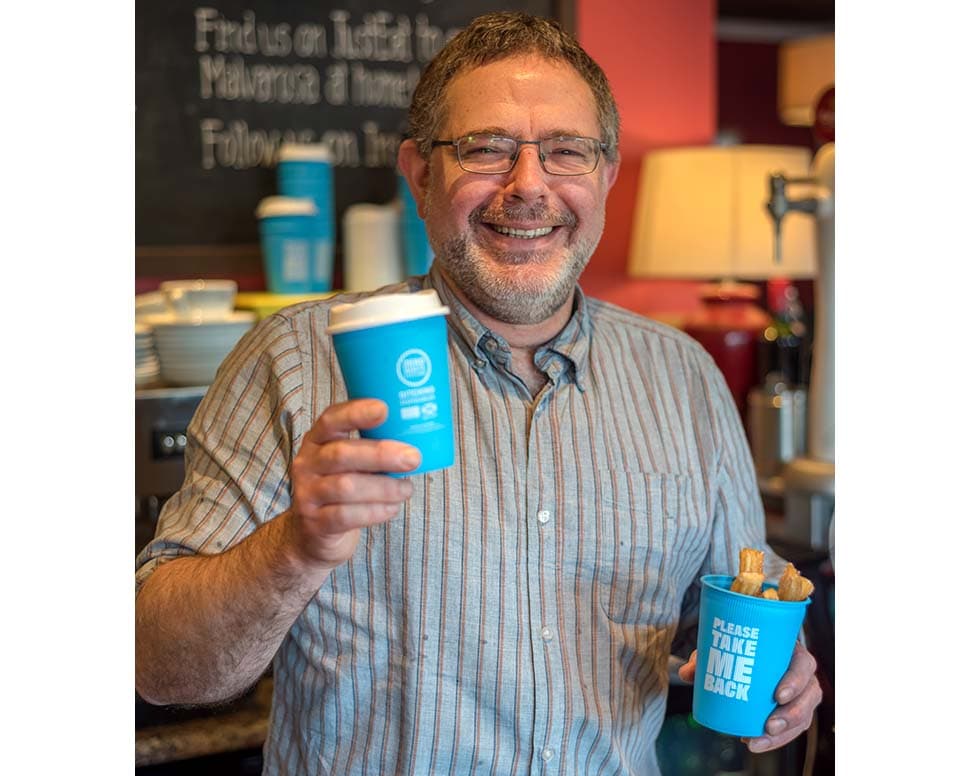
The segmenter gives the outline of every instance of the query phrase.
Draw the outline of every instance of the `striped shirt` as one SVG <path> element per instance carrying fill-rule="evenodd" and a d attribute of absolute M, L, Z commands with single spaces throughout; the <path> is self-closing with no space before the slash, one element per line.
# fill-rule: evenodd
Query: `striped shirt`
<path fill-rule="evenodd" d="M 659 774 L 654 745 L 664 719 L 670 652 L 696 621 L 702 573 L 736 573 L 739 548 L 750 545 L 767 550 L 769 576 L 782 570 L 765 543 L 764 515 L 742 426 L 724 380 L 707 353 L 683 333 L 577 292 L 572 317 L 559 335 L 536 351 L 535 364 L 549 379 L 536 398 L 512 372 L 509 344 L 470 315 L 432 267 L 429 277 L 408 280 L 408 288 L 434 287 L 451 310 L 448 321 L 456 460 L 450 469 L 413 477 L 414 492 L 401 517 L 364 531 L 353 559 L 332 573 L 293 625 L 274 659 L 274 698 L 264 756 L 264 774 Z M 228 357 L 189 426 L 185 486 L 165 504 L 155 540 L 139 555 L 137 581 L 141 585 L 158 563 L 185 554 L 222 552 L 290 506 L 288 468 L 308 428 L 325 407 L 347 396 L 326 330 L 331 304 L 360 297 L 345 294 L 332 300 L 293 306 L 262 321 Z"/>

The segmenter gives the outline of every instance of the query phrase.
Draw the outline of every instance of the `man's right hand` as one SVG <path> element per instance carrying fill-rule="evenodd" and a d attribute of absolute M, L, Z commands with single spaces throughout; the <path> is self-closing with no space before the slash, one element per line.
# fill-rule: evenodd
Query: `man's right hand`
<path fill-rule="evenodd" d="M 387 476 L 385 472 L 408 472 L 420 464 L 420 452 L 413 446 L 398 441 L 351 438 L 351 432 L 377 427 L 386 419 L 388 409 L 384 402 L 374 399 L 357 399 L 329 406 L 316 420 L 305 436 L 291 468 L 292 492 L 291 520 L 295 550 L 305 562 L 331 569 L 347 561 L 352 555 L 359 540 L 360 528 L 385 522 L 397 515 L 412 492 L 411 481 Z"/>

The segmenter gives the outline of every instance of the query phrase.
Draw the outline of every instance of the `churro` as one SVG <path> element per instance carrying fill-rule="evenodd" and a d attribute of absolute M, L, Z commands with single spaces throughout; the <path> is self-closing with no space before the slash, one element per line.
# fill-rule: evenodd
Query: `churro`
<path fill-rule="evenodd" d="M 814 585 L 797 570 L 792 563 L 788 563 L 776 589 L 770 588 L 763 589 L 764 578 L 764 551 L 746 547 L 739 551 L 739 570 L 730 587 L 730 591 L 770 600 L 793 601 L 803 601 L 814 591 Z"/>
<path fill-rule="evenodd" d="M 813 592 L 814 588 L 813 584 L 806 578 L 801 576 L 797 569 L 790 562 L 779 580 L 778 589 L 778 595 L 780 600 L 787 601 L 800 601 L 804 600 Z"/>
<path fill-rule="evenodd" d="M 735 578 L 729 590 L 751 596 L 759 596 L 761 592 L 763 583 L 765 578 L 763 573 L 741 571 Z"/>
<path fill-rule="evenodd" d="M 740 566 L 739 571 L 742 573 L 749 573 L 764 574 L 764 552 L 753 548 L 742 548 L 739 553 L 740 557 Z"/>

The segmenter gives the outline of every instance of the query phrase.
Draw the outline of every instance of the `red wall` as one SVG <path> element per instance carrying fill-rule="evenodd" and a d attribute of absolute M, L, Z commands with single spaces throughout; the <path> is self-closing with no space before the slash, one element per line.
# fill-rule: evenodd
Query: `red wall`
<path fill-rule="evenodd" d="M 615 0 L 607 3 L 590 0 L 576 0 L 576 33 L 581 44 L 604 69 L 616 96 L 621 116 L 621 170 L 608 202 L 606 228 L 598 250 L 582 279 L 583 288 L 592 295 L 612 301 L 639 312 L 674 319 L 698 306 L 696 282 L 636 280 L 625 277 L 638 179 L 642 157 L 652 148 L 712 142 L 717 127 L 715 0 Z"/>

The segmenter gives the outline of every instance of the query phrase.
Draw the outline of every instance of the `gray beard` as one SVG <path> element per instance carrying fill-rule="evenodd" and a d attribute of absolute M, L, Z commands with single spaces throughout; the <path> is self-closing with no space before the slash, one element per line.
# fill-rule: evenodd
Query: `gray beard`
<path fill-rule="evenodd" d="M 452 238 L 434 246 L 436 259 L 446 273 L 470 301 L 489 316 L 508 324 L 538 324 L 548 319 L 567 302 L 579 277 L 589 261 L 598 241 L 582 241 L 567 250 L 564 260 L 553 278 L 515 279 L 491 274 L 477 246 L 471 244 L 466 236 Z M 524 266 L 540 260 L 538 252 L 519 252 L 501 257 L 505 264 Z M 575 223 L 575 217 L 569 216 L 557 220 L 567 226 Z M 473 224 L 480 222 L 482 214 L 478 211 L 470 216 L 469 221 Z"/>

